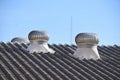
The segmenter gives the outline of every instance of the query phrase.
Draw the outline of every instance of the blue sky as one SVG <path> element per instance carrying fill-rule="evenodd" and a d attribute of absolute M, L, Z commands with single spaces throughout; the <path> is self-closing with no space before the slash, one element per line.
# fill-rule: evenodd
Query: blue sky
<path fill-rule="evenodd" d="M 33 30 L 43 30 L 48 32 L 50 36 L 49 44 L 50 43 L 54 43 L 58 44 L 60 43 L 64 44 L 66 43 L 68 44 L 75 43 L 75 37 L 78 33 L 85 32 L 92 32 L 98 34 L 98 35 L 100 39 L 100 45 L 104 44 L 105 45 L 113 45 L 115 44 L 120 45 L 120 33 L 119 35 L 120 29 L 120 0 L 0 0 L 0 41 L 7 42 L 11 40 L 12 38 L 16 37 L 20 37 L 27 38 L 29 32 Z M 72 17 L 72 41 L 71 38 L 71 15 Z"/>

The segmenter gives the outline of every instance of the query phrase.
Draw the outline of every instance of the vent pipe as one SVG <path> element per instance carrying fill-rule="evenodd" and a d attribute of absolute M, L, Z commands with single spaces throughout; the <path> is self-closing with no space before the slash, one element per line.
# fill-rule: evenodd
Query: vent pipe
<path fill-rule="evenodd" d="M 95 60 L 100 59 L 100 56 L 97 49 L 97 45 L 99 42 L 98 36 L 94 33 L 80 33 L 76 36 L 75 41 L 77 45 L 77 49 L 73 55 L 78 58 L 81 59 L 94 59 Z"/>
<path fill-rule="evenodd" d="M 55 51 L 50 48 L 49 47 L 47 41 L 48 43 L 49 37 L 49 36 L 47 32 L 38 30 L 34 30 L 30 32 L 28 36 L 28 38 L 30 42 L 30 44 L 27 49 L 29 49 L 27 50 L 31 53 L 37 52 L 35 53 L 42 53 L 40 52 L 46 53 L 51 52 L 49 53 L 54 53 Z"/>
<path fill-rule="evenodd" d="M 20 43 L 18 44 L 24 43 L 28 43 L 28 41 L 24 39 L 19 37 L 16 37 L 12 39 L 11 42 L 16 43 Z"/>

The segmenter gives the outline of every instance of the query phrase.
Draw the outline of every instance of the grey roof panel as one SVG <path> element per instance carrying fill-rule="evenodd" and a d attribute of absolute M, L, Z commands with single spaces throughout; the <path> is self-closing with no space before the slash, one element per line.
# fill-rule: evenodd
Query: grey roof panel
<path fill-rule="evenodd" d="M 25 43 L 20 44 L 16 43 L 7 43 L 1 42 L 0 45 L 0 80 L 4 80 L 8 79 L 15 80 L 21 80 L 25 79 L 32 80 L 36 79 L 46 80 L 88 80 L 120 80 L 120 46 L 116 45 L 112 46 L 98 46 L 98 50 L 102 59 L 96 60 L 85 60 L 87 59 L 80 60 L 72 56 L 77 47 L 74 45 L 67 45 L 69 44 L 61 45 L 63 44 L 58 45 L 54 44 L 48 46 L 51 47 L 56 52 L 55 54 L 43 53 L 35 53 L 29 54 L 26 49 L 27 49 L 28 44 L 23 44 Z"/>

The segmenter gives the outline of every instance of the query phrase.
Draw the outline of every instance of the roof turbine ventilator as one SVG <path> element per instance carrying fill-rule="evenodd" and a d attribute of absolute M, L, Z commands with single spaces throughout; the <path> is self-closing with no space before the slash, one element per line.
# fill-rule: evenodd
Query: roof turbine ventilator
<path fill-rule="evenodd" d="M 27 43 L 29 42 L 25 39 L 20 37 L 16 37 L 12 39 L 11 42 L 15 43 L 19 43 L 19 44 L 23 43 Z"/>
<path fill-rule="evenodd" d="M 30 42 L 30 44 L 27 49 L 29 49 L 27 50 L 31 53 L 37 52 L 35 53 L 42 53 L 40 52 L 46 53 L 51 52 L 49 53 L 54 53 L 55 51 L 50 48 L 49 47 L 47 41 L 48 43 L 49 37 L 49 36 L 47 32 L 38 30 L 34 30 L 30 32 L 28 36 L 28 38 Z"/>
<path fill-rule="evenodd" d="M 94 33 L 80 33 L 76 36 L 75 40 L 77 45 L 77 49 L 73 55 L 78 58 L 81 59 L 94 59 L 95 60 L 100 59 L 100 56 L 97 49 L 97 45 L 99 42 L 98 36 Z"/>

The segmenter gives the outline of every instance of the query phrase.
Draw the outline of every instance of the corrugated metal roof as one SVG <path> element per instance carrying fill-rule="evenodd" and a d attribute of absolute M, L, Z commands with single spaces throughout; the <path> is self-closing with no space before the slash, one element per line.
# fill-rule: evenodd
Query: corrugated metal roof
<path fill-rule="evenodd" d="M 31 80 L 35 79 L 40 80 L 40 79 L 45 80 L 85 80 L 120 80 L 120 46 L 115 45 L 113 46 L 98 46 L 98 50 L 102 59 L 100 60 L 85 60 L 87 59 L 80 60 L 72 56 L 77 47 L 74 45 L 67 45 L 69 44 L 61 45 L 63 44 L 57 45 L 56 44 L 48 45 L 56 52 L 55 54 L 43 53 L 37 53 L 29 54 L 26 49 L 28 45 L 23 43 L 22 44 L 14 43 L 7 43 L 1 42 L 0 45 L 0 80 L 7 80 L 5 79 L 12 80 Z"/>

